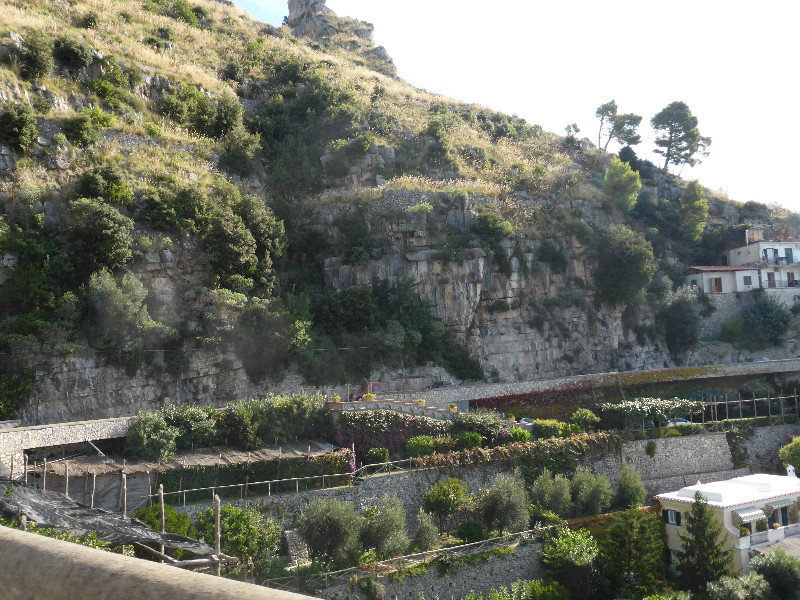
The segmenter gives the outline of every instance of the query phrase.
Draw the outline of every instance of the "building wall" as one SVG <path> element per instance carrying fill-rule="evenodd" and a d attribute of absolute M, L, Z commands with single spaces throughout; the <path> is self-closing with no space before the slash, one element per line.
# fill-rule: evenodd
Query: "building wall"
<path fill-rule="evenodd" d="M 734 572 L 740 571 L 748 564 L 749 538 L 742 544 L 739 537 L 738 528 L 733 525 L 730 510 L 726 511 L 712 507 L 715 520 L 722 525 L 725 536 L 725 549 L 734 549 Z M 681 514 L 681 526 L 665 524 L 668 546 L 673 550 L 677 551 L 683 548 L 679 536 L 686 533 L 686 514 L 691 508 L 691 504 L 666 500 L 659 500 L 663 509 L 673 509 Z M 745 545 L 747 548 L 736 548 Z"/>

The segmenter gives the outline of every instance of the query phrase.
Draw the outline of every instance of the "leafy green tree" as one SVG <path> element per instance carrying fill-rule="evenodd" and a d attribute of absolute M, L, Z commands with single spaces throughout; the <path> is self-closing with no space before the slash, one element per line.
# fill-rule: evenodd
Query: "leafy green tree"
<path fill-rule="evenodd" d="M 588 530 L 584 529 L 573 531 L 567 528 L 560 528 L 557 533 L 545 540 L 540 557 L 541 562 L 549 577 L 561 584 L 569 591 L 573 600 L 581 600 L 595 597 L 596 590 L 595 561 L 599 553 L 599 546 Z"/>
<path fill-rule="evenodd" d="M 632 170 L 628 163 L 622 162 L 619 158 L 612 156 L 610 164 L 605 173 L 604 180 L 604 195 L 608 203 L 616 209 L 623 213 L 631 210 L 636 204 L 638 193 L 642 186 L 638 172 Z"/>
<path fill-rule="evenodd" d="M 714 514 L 707 501 L 700 493 L 696 491 L 691 509 L 684 514 L 685 532 L 679 534 L 683 550 L 678 553 L 677 569 L 679 573 L 679 580 L 684 588 L 696 593 L 702 593 L 708 584 L 727 574 L 732 564 L 732 549 L 726 549 L 722 525 L 715 518 Z"/>
<path fill-rule="evenodd" d="M 696 295 L 688 288 L 684 286 L 675 291 L 666 292 L 656 319 L 659 326 L 664 335 L 665 341 L 670 352 L 674 356 L 695 346 L 699 340 L 700 330 L 700 317 Z"/>
<path fill-rule="evenodd" d="M 595 515 L 604 512 L 611 504 L 613 494 L 610 482 L 606 476 L 593 474 L 586 466 L 580 465 L 577 469 L 575 474 L 570 482 L 574 515 Z"/>
<path fill-rule="evenodd" d="M 600 418 L 595 413 L 588 409 L 584 408 L 577 408 L 570 417 L 569 421 L 578 425 L 585 431 L 586 431 L 596 428 L 600 422 Z"/>
<path fill-rule="evenodd" d="M 614 515 L 599 544 L 603 562 L 602 568 L 616 597 L 628 597 L 632 591 L 636 598 L 655 591 L 657 581 L 665 576 L 663 525 L 659 518 L 653 514 L 630 509 Z"/>
<path fill-rule="evenodd" d="M 562 517 L 566 517 L 570 514 L 572 509 L 571 500 L 571 488 L 569 480 L 563 474 L 559 474 L 554 477 L 549 470 L 545 468 L 536 478 L 533 482 L 530 489 L 530 497 L 533 504 L 546 511 L 550 511 Z"/>
<path fill-rule="evenodd" d="M 126 273 L 119 282 L 105 268 L 91 275 L 86 287 L 87 302 L 89 309 L 90 332 L 88 336 L 117 362 L 123 364 L 134 374 L 143 359 L 141 355 L 144 350 L 159 348 L 167 340 L 175 335 L 175 331 L 165 324 L 155 321 L 149 313 L 146 303 L 148 291 L 139 279 L 131 273 Z"/>
<path fill-rule="evenodd" d="M 523 481 L 515 476 L 500 473 L 496 478 L 492 486 L 479 500 L 479 510 L 483 521 L 488 530 L 496 530 L 500 533 L 522 531 L 526 529 L 529 523 L 528 500 Z"/>
<path fill-rule="evenodd" d="M 626 113 L 614 116 L 610 137 L 617 140 L 621 145 L 629 147 L 641 143 L 641 136 L 636 132 L 642 120 L 642 116 L 631 113 Z M 607 148 L 608 142 L 605 143 Z"/>
<path fill-rule="evenodd" d="M 790 443 L 779 449 L 779 456 L 785 467 L 790 465 L 795 467 L 796 471 L 800 472 L 800 437 L 795 437 Z"/>
<path fill-rule="evenodd" d="M 710 582 L 707 587 L 707 597 L 711 600 L 770 600 L 772 596 L 770 586 L 761 574 L 755 573 L 748 573 L 736 577 L 730 576 L 725 576 L 714 582 Z M 785 596 L 779 596 L 783 600 Z"/>
<path fill-rule="evenodd" d="M 598 251 L 598 264 L 595 274 L 595 288 L 600 299 L 614 303 L 630 303 L 635 301 L 650 282 L 657 269 L 652 247 L 644 237 L 621 225 L 613 225 L 602 234 Z"/>
<path fill-rule="evenodd" d="M 665 157 L 663 170 L 666 172 L 670 164 L 678 166 L 684 164 L 692 166 L 698 163 L 697 154 L 707 155 L 706 149 L 711 143 L 711 138 L 702 136 L 697 128 L 698 120 L 692 113 L 688 106 L 683 101 L 676 101 L 671 103 L 654 116 L 651 120 L 651 124 L 657 135 L 655 142 L 659 149 L 654 152 Z"/>
<path fill-rule="evenodd" d="M 745 344 L 752 348 L 762 348 L 772 345 L 779 345 L 782 337 L 789 327 L 792 317 L 791 312 L 774 299 L 761 290 L 755 290 L 752 302 L 742 310 L 743 328 L 743 336 Z"/>
<path fill-rule="evenodd" d="M 378 557 L 382 559 L 390 558 L 402 555 L 409 546 L 409 540 L 405 532 L 406 520 L 405 510 L 399 498 L 385 495 L 378 505 L 367 508 L 365 512 L 365 520 L 361 535 L 365 549 L 374 548 Z"/>
<path fill-rule="evenodd" d="M 0 112 L 0 141 L 26 151 L 36 139 L 38 133 L 36 116 L 31 105 L 25 102 L 6 104 Z"/>
<path fill-rule="evenodd" d="M 642 505 L 647 493 L 639 473 L 632 465 L 624 464 L 620 472 L 617 495 L 615 501 L 616 506 L 624 509 L 631 508 L 636 508 Z"/>
<path fill-rule="evenodd" d="M 222 286 L 243 292 L 249 292 L 255 286 L 253 278 L 256 273 L 258 262 L 256 242 L 240 217 L 232 212 L 228 207 L 214 212 L 211 217 L 209 227 L 203 236 L 203 250 L 215 273 L 219 274 Z M 232 284 L 232 277 L 237 277 L 237 290 Z"/>
<path fill-rule="evenodd" d="M 770 593 L 766 600 L 800 600 L 800 561 L 781 550 L 773 550 L 773 551 L 753 557 L 750 563 L 751 570 L 763 577 L 769 585 Z"/>
<path fill-rule="evenodd" d="M 692 245 L 698 244 L 702 238 L 708 216 L 708 202 L 705 197 L 703 187 L 696 181 L 692 181 L 687 186 L 679 201 L 680 206 L 678 212 L 681 222 L 683 235 L 686 242 Z"/>
<path fill-rule="evenodd" d="M 418 525 L 412 541 L 413 547 L 419 551 L 425 551 L 433 549 L 439 541 L 439 531 L 435 524 L 432 516 L 420 508 L 417 519 Z"/>
<path fill-rule="evenodd" d="M 359 535 L 362 529 L 364 518 L 357 513 L 352 503 L 329 498 L 329 500 L 313 500 L 302 513 L 298 525 L 299 531 L 309 548 L 309 554 L 312 559 L 328 562 L 335 566 L 348 566 L 355 562 L 362 550 Z"/>
<path fill-rule="evenodd" d="M 444 531 L 447 525 L 449 520 L 456 512 L 462 508 L 467 498 L 467 489 L 464 483 L 460 479 L 450 477 L 440 480 L 435 483 L 423 494 L 422 503 L 424 510 L 431 513 L 437 517 L 440 531 Z"/>
<path fill-rule="evenodd" d="M 239 126 L 232 129 L 225 134 L 222 141 L 223 149 L 220 159 L 221 165 L 236 173 L 243 174 L 249 172 L 259 150 L 261 143 L 261 137 L 259 133 L 252 134 L 247 131 L 243 126 Z"/>
<path fill-rule="evenodd" d="M 237 557 L 244 564 L 251 567 L 259 560 L 275 554 L 281 535 L 281 528 L 278 523 L 251 509 L 228 505 L 223 505 L 220 510 L 221 550 L 225 554 Z M 207 542 L 213 543 L 215 535 L 215 512 L 213 506 L 198 514 L 197 527 L 198 534 Z"/>
<path fill-rule="evenodd" d="M 618 109 L 616 101 L 612 100 L 603 104 L 596 109 L 595 115 L 599 119 L 600 123 L 598 135 L 598 148 L 606 149 L 612 137 L 612 131 Z M 602 138 L 604 133 L 608 134 L 605 144 L 602 143 Z"/>
<path fill-rule="evenodd" d="M 132 257 L 133 249 L 133 221 L 122 214 L 115 208 L 95 199 L 82 198 L 73 201 L 64 213 L 64 234 L 78 277 L 83 279 L 93 272 L 105 267 L 110 270 L 116 270 L 126 265 Z"/>

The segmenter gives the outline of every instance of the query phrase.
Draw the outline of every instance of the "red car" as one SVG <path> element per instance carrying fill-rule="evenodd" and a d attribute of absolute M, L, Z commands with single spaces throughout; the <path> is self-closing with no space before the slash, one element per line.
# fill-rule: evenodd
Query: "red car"
<path fill-rule="evenodd" d="M 377 382 L 373 382 L 365 387 L 362 391 L 352 392 L 349 397 L 350 401 L 354 401 L 361 400 L 365 394 L 370 393 L 370 392 L 376 395 L 383 394 L 389 391 L 386 383 Z"/>

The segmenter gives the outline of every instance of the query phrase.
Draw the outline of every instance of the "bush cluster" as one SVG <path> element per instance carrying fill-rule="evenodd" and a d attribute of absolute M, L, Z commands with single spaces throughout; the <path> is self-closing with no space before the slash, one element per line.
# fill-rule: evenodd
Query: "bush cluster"
<path fill-rule="evenodd" d="M 328 412 L 321 397 L 302 394 L 294 396 L 274 396 L 262 399 L 235 402 L 222 409 L 207 408 L 184 405 L 152 412 L 140 413 L 132 425 L 126 438 L 126 453 L 149 459 L 165 460 L 179 450 L 216 445 L 228 445 L 250 450 L 267 445 L 285 443 L 300 437 L 308 439 L 325 439 L 329 432 Z"/>
<path fill-rule="evenodd" d="M 36 116 L 30 104 L 23 102 L 5 104 L 0 112 L 0 141 L 24 151 L 32 145 L 38 134 Z"/>

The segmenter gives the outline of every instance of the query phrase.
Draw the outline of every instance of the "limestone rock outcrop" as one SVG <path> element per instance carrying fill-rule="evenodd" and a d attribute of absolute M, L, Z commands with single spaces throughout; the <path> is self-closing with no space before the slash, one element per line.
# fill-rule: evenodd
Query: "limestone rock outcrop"
<path fill-rule="evenodd" d="M 373 36 L 374 28 L 372 24 L 349 18 L 338 16 L 326 6 L 325 0 L 288 0 L 289 11 L 287 23 L 295 36 L 310 39 L 323 45 L 338 47 L 361 56 L 367 66 L 388 76 L 395 77 L 397 73 L 394 63 L 385 48 L 374 44 Z"/>

